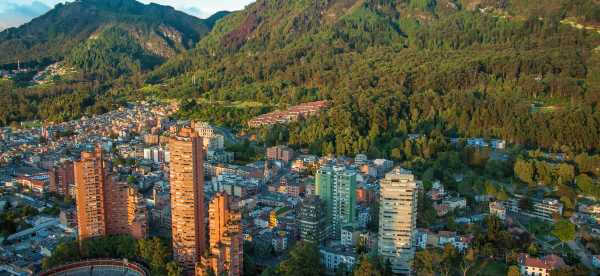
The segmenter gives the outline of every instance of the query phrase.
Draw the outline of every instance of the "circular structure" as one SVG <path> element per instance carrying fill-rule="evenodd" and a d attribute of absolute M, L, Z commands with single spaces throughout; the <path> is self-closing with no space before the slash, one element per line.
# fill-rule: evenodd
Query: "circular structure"
<path fill-rule="evenodd" d="M 94 260 L 87 260 L 68 264 L 53 268 L 41 273 L 40 276 L 110 276 L 114 275 L 125 276 L 146 276 L 150 275 L 146 268 L 139 264 L 130 262 L 125 259 L 124 260 L 108 259 L 96 259 Z"/>

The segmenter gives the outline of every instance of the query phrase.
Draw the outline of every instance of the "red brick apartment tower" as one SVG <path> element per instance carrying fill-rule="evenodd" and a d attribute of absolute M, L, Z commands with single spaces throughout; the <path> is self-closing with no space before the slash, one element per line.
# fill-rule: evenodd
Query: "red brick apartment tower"
<path fill-rule="evenodd" d="M 49 170 L 49 191 L 64 196 L 70 195 L 70 189 L 74 184 L 74 166 L 73 162 L 69 161 L 64 162 L 55 166 Z"/>
<path fill-rule="evenodd" d="M 225 234 L 230 217 L 229 202 L 229 198 L 227 194 L 223 193 L 217 193 L 214 198 L 209 204 L 209 208 L 208 212 L 209 218 L 209 244 L 210 248 L 217 246 L 221 241 L 224 234 Z"/>
<path fill-rule="evenodd" d="M 106 235 L 106 217 L 104 205 L 105 201 L 104 195 L 105 177 L 105 173 L 101 149 L 98 146 L 94 152 L 82 152 L 80 161 L 75 162 L 74 167 L 74 173 L 76 189 L 76 201 L 78 232 L 78 237 L 80 241 L 88 238 Z"/>
<path fill-rule="evenodd" d="M 129 233 L 136 239 L 143 239 L 147 237 L 149 232 L 148 223 L 148 219 L 149 217 L 147 208 L 142 196 L 135 188 L 129 187 L 128 190 L 128 202 L 127 206 Z"/>
<path fill-rule="evenodd" d="M 106 217 L 106 231 L 107 235 L 125 235 L 129 234 L 128 213 L 128 185 L 126 181 L 119 180 L 118 178 L 109 176 L 104 184 L 105 198 L 104 204 Z"/>
<path fill-rule="evenodd" d="M 194 271 L 196 264 L 204 254 L 206 248 L 205 231 L 203 157 L 203 141 L 192 128 L 183 128 L 177 136 L 171 137 L 169 141 L 170 159 L 170 175 L 172 220 L 172 238 L 174 259 L 189 273 Z"/>
<path fill-rule="evenodd" d="M 228 195 L 224 193 L 217 193 L 209 204 L 209 235 L 210 253 L 208 257 L 202 261 L 203 269 L 197 269 L 196 276 L 203 276 L 207 274 L 203 270 L 205 268 L 209 268 L 218 275 L 236 276 L 241 275 L 243 259 L 243 242 L 241 224 L 241 213 L 237 211 L 230 209 L 230 199 Z"/>

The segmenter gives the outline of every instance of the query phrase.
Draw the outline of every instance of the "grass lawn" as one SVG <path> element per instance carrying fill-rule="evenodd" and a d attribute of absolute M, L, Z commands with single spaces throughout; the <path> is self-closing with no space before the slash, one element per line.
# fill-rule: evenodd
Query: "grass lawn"
<path fill-rule="evenodd" d="M 483 261 L 478 261 L 476 265 L 468 272 L 468 275 L 491 276 L 506 275 L 508 268 L 506 264 L 499 262 L 491 260 L 481 260 Z"/>

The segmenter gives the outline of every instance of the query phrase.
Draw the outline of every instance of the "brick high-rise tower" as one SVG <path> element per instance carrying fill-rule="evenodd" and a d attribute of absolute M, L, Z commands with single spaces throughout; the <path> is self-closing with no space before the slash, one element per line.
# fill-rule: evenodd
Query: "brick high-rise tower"
<path fill-rule="evenodd" d="M 241 224 L 241 213 L 230 208 L 230 197 L 225 193 L 217 193 L 209 204 L 209 236 L 210 252 L 209 257 L 202 260 L 202 267 L 197 267 L 196 276 L 207 275 L 206 271 L 209 269 L 218 275 L 227 275 L 234 276 L 241 275 L 242 271 L 243 253 L 243 242 Z"/>
<path fill-rule="evenodd" d="M 105 196 L 106 171 L 104 167 L 102 151 L 98 146 L 94 152 L 82 152 L 80 161 L 75 162 L 74 168 L 74 174 L 76 186 L 76 202 L 78 230 L 78 236 L 79 240 L 106 235 Z"/>
<path fill-rule="evenodd" d="M 70 161 L 66 161 L 53 167 L 49 171 L 49 181 L 50 179 L 49 188 L 50 192 L 53 192 L 62 196 L 72 196 L 71 191 L 74 186 L 74 163 Z"/>
<path fill-rule="evenodd" d="M 222 237 L 226 231 L 228 222 L 230 218 L 229 199 L 228 195 L 224 193 L 217 193 L 213 199 L 209 204 L 208 216 L 209 220 L 209 244 L 210 248 L 214 247 L 221 241 Z"/>
<path fill-rule="evenodd" d="M 78 232 L 80 241 L 89 238 L 108 235 L 125 235 L 129 234 L 138 239 L 145 238 L 147 234 L 147 218 L 146 209 L 142 197 L 136 189 L 129 186 L 125 180 L 116 176 L 110 175 L 104 166 L 103 154 L 99 147 L 93 152 L 83 152 L 80 161 L 75 162 L 75 173 Z"/>
<path fill-rule="evenodd" d="M 135 188 L 129 187 L 128 190 L 128 202 L 127 206 L 128 214 L 128 220 L 129 232 L 134 238 L 138 239 L 142 239 L 147 237 L 149 232 L 148 221 L 149 217 L 147 208 L 142 196 Z"/>
<path fill-rule="evenodd" d="M 172 221 L 172 238 L 174 259 L 187 271 L 193 271 L 196 264 L 204 254 L 206 249 L 205 231 L 204 194 L 203 141 L 192 128 L 183 128 L 177 136 L 169 138 L 170 161 L 170 174 Z"/>

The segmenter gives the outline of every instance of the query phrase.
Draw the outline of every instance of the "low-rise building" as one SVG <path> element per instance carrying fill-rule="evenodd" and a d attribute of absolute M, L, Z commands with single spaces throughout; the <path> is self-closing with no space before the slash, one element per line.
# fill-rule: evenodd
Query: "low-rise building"
<path fill-rule="evenodd" d="M 279 160 L 285 163 L 286 164 L 290 162 L 294 157 L 294 150 L 286 146 L 284 146 L 278 145 L 280 146 L 269 147 L 266 152 L 266 156 L 268 160 Z"/>
<path fill-rule="evenodd" d="M 529 198 L 525 199 L 523 195 L 514 195 L 516 196 L 510 199 L 505 202 L 507 210 L 510 212 L 536 218 L 550 222 L 554 221 L 553 217 L 555 214 L 560 216 L 563 212 L 563 204 L 559 200 L 550 198 L 539 199 L 535 198 Z M 522 200 L 528 200 L 531 204 L 530 208 L 526 210 L 521 208 L 519 202 Z"/>
<path fill-rule="evenodd" d="M 506 218 L 506 208 L 503 203 L 499 201 L 494 201 L 496 202 L 490 202 L 489 205 L 489 209 L 490 215 L 494 215 L 500 219 L 503 220 L 507 219 Z"/>
<path fill-rule="evenodd" d="M 596 255 L 592 256 L 592 264 L 595 268 L 600 269 L 600 255 Z"/>
<path fill-rule="evenodd" d="M 325 269 L 327 273 L 332 274 L 336 273 L 341 267 L 346 271 L 351 271 L 357 261 L 357 256 L 351 248 L 345 247 L 339 244 L 333 243 L 331 245 L 324 247 L 320 247 L 321 262 Z"/>
<path fill-rule="evenodd" d="M 556 255 L 550 255 L 539 258 L 532 257 L 527 254 L 521 254 L 518 258 L 519 267 L 522 275 L 533 276 L 549 276 L 551 271 L 566 266 L 566 265 L 562 258 Z"/>

